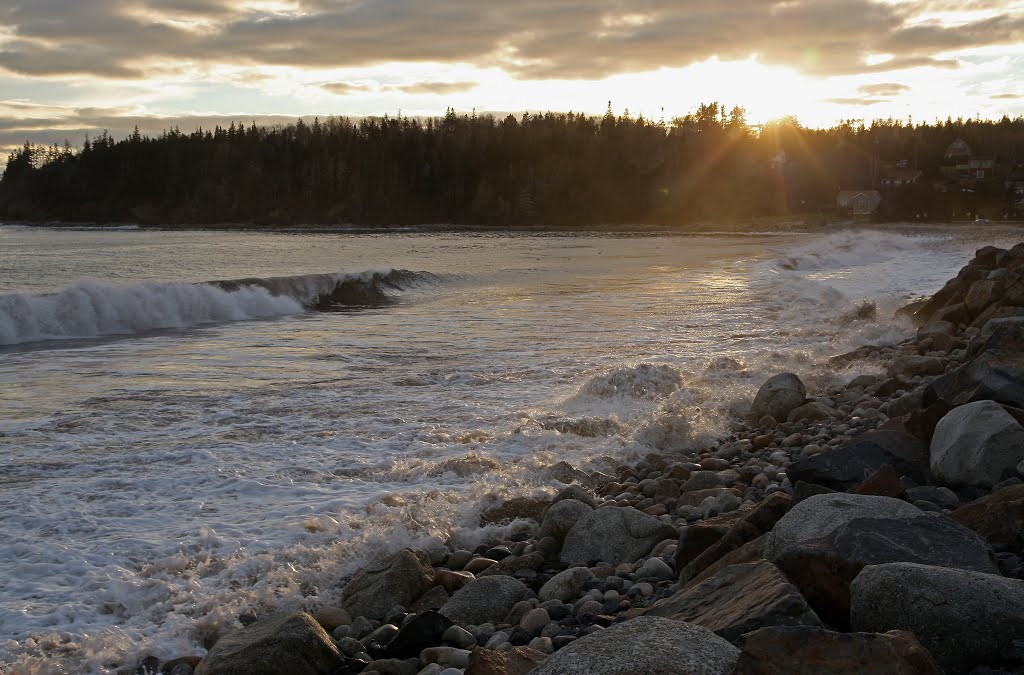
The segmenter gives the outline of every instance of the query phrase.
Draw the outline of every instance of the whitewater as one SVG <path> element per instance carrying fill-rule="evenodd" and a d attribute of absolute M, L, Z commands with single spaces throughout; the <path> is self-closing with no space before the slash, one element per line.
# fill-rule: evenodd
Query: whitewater
<path fill-rule="evenodd" d="M 679 453 L 723 438 L 766 376 L 785 370 L 799 372 L 813 391 L 872 371 L 868 363 L 837 372 L 818 365 L 861 344 L 895 342 L 912 331 L 891 316 L 902 303 L 939 289 L 982 245 L 1012 246 L 1019 237 L 1012 227 L 903 227 L 810 232 L 686 235 L 455 233 L 315 233 L 54 229 L 0 225 L 0 542 L 0 673 L 109 673 L 151 654 L 162 659 L 198 654 L 242 615 L 332 605 L 348 575 L 367 561 L 403 547 L 475 546 L 526 525 L 478 527 L 480 511 L 510 496 L 552 494 L 557 486 L 543 471 L 558 460 L 596 471 L 650 452 Z"/>

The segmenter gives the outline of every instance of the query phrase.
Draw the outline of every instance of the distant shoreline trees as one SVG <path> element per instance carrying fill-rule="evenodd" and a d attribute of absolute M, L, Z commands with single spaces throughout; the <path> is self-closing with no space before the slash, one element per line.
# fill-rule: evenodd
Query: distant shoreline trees
<path fill-rule="evenodd" d="M 834 211 L 838 190 L 882 190 L 883 198 L 875 218 L 949 220 L 981 214 L 991 219 L 1024 216 L 1024 206 L 1011 180 L 1024 157 L 1024 118 L 950 120 L 934 124 L 914 124 L 897 120 L 847 121 L 828 129 L 807 129 L 791 117 L 755 128 L 747 123 L 743 108 L 702 104 L 695 113 L 666 121 L 609 112 L 600 117 L 571 113 L 550 113 L 503 117 L 449 112 L 443 117 L 421 120 L 401 116 L 357 119 L 334 117 L 276 127 L 235 125 L 185 133 L 175 128 L 151 138 L 136 131 L 120 141 L 105 132 L 76 151 L 68 145 L 47 147 L 28 144 L 11 154 L 0 182 L 0 219 L 25 221 L 132 222 L 147 224 L 252 223 L 258 225 L 332 224 L 387 225 L 438 223 L 463 225 L 585 227 L 598 224 L 643 223 L 671 226 L 699 220 Z M 992 169 L 982 178 L 951 171 L 947 149 L 959 138 L 978 156 L 992 158 Z M 916 178 L 896 187 L 883 179 L 895 167 Z"/>

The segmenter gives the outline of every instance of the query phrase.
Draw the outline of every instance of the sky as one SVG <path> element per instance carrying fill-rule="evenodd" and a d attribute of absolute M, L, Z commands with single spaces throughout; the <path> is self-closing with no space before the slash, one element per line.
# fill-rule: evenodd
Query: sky
<path fill-rule="evenodd" d="M 790 114 L 806 126 L 827 127 L 842 119 L 909 118 L 919 122 L 951 116 L 993 118 L 1024 115 L 1024 0 L 513 0 L 1 0 L 0 5 L 0 151 L 28 142 L 80 144 L 105 128 L 117 139 L 128 135 L 135 125 L 150 135 L 177 125 L 184 131 L 232 122 L 282 125 L 302 116 L 443 115 L 449 106 L 460 112 L 570 111 L 602 114 L 610 101 L 615 112 L 670 120 L 712 100 L 745 108 L 754 124 Z"/>

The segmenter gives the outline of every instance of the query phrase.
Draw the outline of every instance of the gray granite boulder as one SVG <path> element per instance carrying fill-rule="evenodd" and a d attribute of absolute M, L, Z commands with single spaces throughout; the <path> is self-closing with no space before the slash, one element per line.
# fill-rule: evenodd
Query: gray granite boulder
<path fill-rule="evenodd" d="M 574 641 L 545 660 L 531 675 L 726 675 L 732 672 L 740 652 L 728 642 L 707 629 L 680 621 L 656 617 L 639 617 L 612 626 Z"/>
<path fill-rule="evenodd" d="M 659 616 L 692 623 L 705 627 L 733 643 L 743 634 L 766 626 L 789 625 L 821 626 L 821 622 L 800 593 L 771 562 L 763 561 L 729 566 L 700 583 L 693 584 L 643 611 L 645 616 Z"/>
<path fill-rule="evenodd" d="M 553 537 L 560 542 L 564 540 L 570 529 L 582 518 L 594 510 L 591 506 L 575 499 L 567 499 L 553 503 L 545 512 L 540 530 L 538 534 L 538 539 L 549 536 Z"/>
<path fill-rule="evenodd" d="M 459 624 L 466 625 L 477 625 L 488 622 L 500 622 L 509 612 L 515 604 L 531 596 L 532 592 L 527 586 L 517 579 L 507 576 L 489 576 L 473 581 L 456 592 L 439 610 L 442 615 Z"/>
<path fill-rule="evenodd" d="M 558 573 L 542 586 L 538 594 L 541 601 L 547 601 L 555 599 L 565 602 L 571 602 L 581 597 L 595 579 L 594 575 L 588 567 L 573 567 Z"/>
<path fill-rule="evenodd" d="M 342 664 L 342 656 L 330 637 L 311 616 L 301 611 L 261 620 L 221 638 L 201 661 L 195 675 L 277 675 L 284 673 L 299 675 L 327 675 Z"/>
<path fill-rule="evenodd" d="M 804 404 L 806 397 L 806 387 L 796 374 L 786 372 L 775 375 L 768 379 L 759 389 L 751 405 L 751 418 L 755 421 L 766 415 L 770 416 L 777 420 L 786 420 L 790 412 Z"/>
<path fill-rule="evenodd" d="M 943 417 L 936 426 L 930 449 L 930 467 L 935 477 L 948 484 L 988 487 L 1016 475 L 1016 465 L 1024 459 L 1024 428 L 998 403 L 982 400 L 955 408 Z"/>
<path fill-rule="evenodd" d="M 676 529 L 657 518 L 628 507 L 604 507 L 595 510 L 578 520 L 567 533 L 560 556 L 562 562 L 572 565 L 585 565 L 592 561 L 601 561 L 613 563 L 633 562 L 647 555 L 655 544 L 665 539 L 678 537 Z"/>
<path fill-rule="evenodd" d="M 849 617 L 849 586 L 864 566 L 892 562 L 911 562 L 999 574 L 992 550 L 978 535 L 946 516 L 927 513 L 908 503 L 894 498 L 838 493 L 811 496 L 795 505 L 777 524 L 765 541 L 765 557 L 777 565 L 803 594 L 821 618 L 836 626 L 846 627 Z"/>
<path fill-rule="evenodd" d="M 912 632 L 931 653 L 938 664 L 947 674 L 964 673 L 979 665 L 1021 667 L 1024 663 L 1006 663 L 1005 657 L 1014 650 L 1013 641 L 1024 639 L 1024 581 L 971 571 L 905 563 L 866 566 L 851 585 L 851 622 L 855 630 L 873 631 L 904 630 Z"/>
<path fill-rule="evenodd" d="M 344 608 L 354 617 L 364 616 L 370 619 L 383 619 L 388 611 L 396 605 L 408 607 L 432 586 L 434 575 L 429 558 L 424 552 L 405 549 L 389 557 L 361 569 L 344 588 L 342 594 Z"/>

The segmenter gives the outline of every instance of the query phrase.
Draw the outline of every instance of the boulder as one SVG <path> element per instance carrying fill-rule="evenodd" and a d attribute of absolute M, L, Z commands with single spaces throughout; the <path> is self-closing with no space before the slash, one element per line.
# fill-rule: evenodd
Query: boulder
<path fill-rule="evenodd" d="M 931 340 L 932 349 L 936 351 L 942 351 L 947 352 L 960 346 L 961 342 L 956 335 L 956 329 L 955 325 L 947 321 L 932 321 L 921 326 L 917 332 L 917 339 L 919 343 L 925 340 Z"/>
<path fill-rule="evenodd" d="M 976 401 L 953 409 L 937 424 L 931 444 L 930 459 L 931 471 L 936 478 L 948 484 L 988 487 L 1016 475 L 1016 465 L 1024 459 L 1024 428 L 1000 405 L 992 401 Z"/>
<path fill-rule="evenodd" d="M 311 616 L 303 612 L 295 612 L 257 621 L 220 639 L 202 660 L 196 670 L 196 675 L 277 675 L 285 672 L 296 675 L 326 675 L 342 664 L 342 656 L 330 637 Z"/>
<path fill-rule="evenodd" d="M 958 508 L 950 514 L 953 519 L 977 533 L 993 546 L 1021 550 L 1024 546 L 1024 483 L 1004 488 L 982 498 Z"/>
<path fill-rule="evenodd" d="M 698 557 L 706 550 L 717 542 L 745 516 L 748 511 L 735 510 L 730 512 L 696 522 L 682 529 L 676 550 L 675 559 L 676 568 L 679 569 Z"/>
<path fill-rule="evenodd" d="M 911 631 L 930 652 L 938 665 L 948 673 L 965 673 L 980 665 L 997 667 L 1004 665 L 1021 667 L 1024 663 L 1005 663 L 1006 654 L 1014 652 L 1013 642 L 1024 637 L 1024 582 L 972 571 L 905 563 L 866 566 L 851 586 L 851 623 L 856 630 L 879 631 L 896 629 Z"/>
<path fill-rule="evenodd" d="M 663 618 L 645 616 L 622 622 L 576 640 L 546 659 L 532 674 L 537 675 L 708 675 L 732 673 L 740 651 L 725 640 L 703 627 Z"/>
<path fill-rule="evenodd" d="M 388 643 L 384 654 L 385 658 L 407 659 L 419 656 L 423 650 L 441 644 L 446 631 L 453 626 L 452 621 L 434 610 L 428 610 L 415 616 L 403 625 L 395 636 Z"/>
<path fill-rule="evenodd" d="M 389 610 L 396 605 L 409 606 L 433 585 L 433 570 L 428 556 L 424 552 L 405 549 L 389 557 L 361 569 L 344 588 L 342 595 L 344 608 L 354 617 L 360 616 L 378 620 L 383 619 Z"/>
<path fill-rule="evenodd" d="M 680 583 L 687 585 L 698 583 L 710 577 L 729 566 L 757 561 L 764 559 L 764 546 L 767 535 L 763 535 L 744 544 L 738 548 L 729 552 L 702 571 L 691 577 L 687 576 L 685 571 L 680 574 Z"/>
<path fill-rule="evenodd" d="M 577 521 L 567 533 L 560 555 L 562 562 L 571 565 L 585 565 L 592 561 L 600 561 L 614 563 L 633 562 L 647 555 L 654 545 L 663 540 L 677 537 L 676 529 L 653 516 L 628 507 L 607 507 L 594 510 Z"/>
<path fill-rule="evenodd" d="M 824 452 L 800 460 L 787 467 L 786 474 L 792 482 L 800 481 L 820 485 L 839 491 L 845 491 L 867 480 L 885 464 L 893 466 L 902 473 L 906 472 L 921 476 L 921 471 L 915 468 L 913 464 L 895 456 L 881 445 L 870 440 L 857 440 L 833 450 Z"/>
<path fill-rule="evenodd" d="M 566 535 L 576 522 L 593 511 L 592 507 L 575 499 L 564 499 L 551 505 L 544 514 L 542 523 L 537 539 L 550 536 L 561 542 L 564 541 Z"/>
<path fill-rule="evenodd" d="M 514 605 L 532 595 L 532 591 L 524 584 L 518 580 L 507 576 L 490 576 L 473 581 L 456 592 L 440 609 L 440 613 L 455 622 L 464 625 L 477 625 L 488 622 L 499 622 L 507 615 Z"/>
<path fill-rule="evenodd" d="M 770 495 L 751 510 L 746 512 L 712 543 L 704 548 L 698 555 L 692 557 L 681 552 L 682 546 L 677 547 L 676 564 L 680 582 L 684 583 L 695 577 L 731 552 L 762 536 L 773 528 L 776 522 L 783 517 L 792 500 L 785 492 L 777 492 Z M 689 535 L 685 534 L 681 539 L 685 542 Z"/>
<path fill-rule="evenodd" d="M 925 391 L 924 402 L 927 406 L 937 400 L 944 400 L 955 406 L 978 400 L 992 400 L 1024 409 L 1024 317 L 992 319 L 983 328 L 982 333 L 970 347 L 970 360 L 962 366 L 930 383 Z"/>
<path fill-rule="evenodd" d="M 794 423 L 804 419 L 812 422 L 831 420 L 835 413 L 828 407 L 820 403 L 815 402 L 811 402 L 799 406 L 790 411 L 785 420 L 789 423 Z"/>
<path fill-rule="evenodd" d="M 595 578 L 589 567 L 570 567 L 551 578 L 548 583 L 541 587 L 541 592 L 538 594 L 543 602 L 550 600 L 560 600 L 564 602 L 571 602 L 578 599 L 589 589 Z"/>
<path fill-rule="evenodd" d="M 840 633 L 814 627 L 798 626 L 778 626 L 763 628 L 744 635 L 739 643 L 742 650 L 735 672 L 747 675 L 818 675 L 825 673 L 840 675 L 941 675 L 928 652 L 910 633 L 899 631 L 883 633 Z"/>
<path fill-rule="evenodd" d="M 507 651 L 499 651 L 491 649 L 479 648 L 473 650 L 470 656 L 468 665 L 464 671 L 464 675 L 525 675 L 532 672 L 547 657 L 545 653 L 525 647 L 519 646 Z"/>
<path fill-rule="evenodd" d="M 750 416 L 753 420 L 757 420 L 764 416 L 770 416 L 777 420 L 785 420 L 792 411 L 804 404 L 806 397 L 806 387 L 796 374 L 786 372 L 775 375 L 768 379 L 759 389 L 752 403 Z"/>
<path fill-rule="evenodd" d="M 845 627 L 848 623 L 850 584 L 864 566 L 892 562 L 912 562 L 999 574 L 992 551 L 979 536 L 946 516 L 927 513 L 904 501 L 887 497 L 835 493 L 813 496 L 795 505 L 776 525 L 766 540 L 765 557 L 776 564 L 801 591 L 821 618 L 836 626 Z"/>
<path fill-rule="evenodd" d="M 705 627 L 731 642 L 735 642 L 742 634 L 767 626 L 786 625 L 820 626 L 821 622 L 800 593 L 771 562 L 761 561 L 730 566 L 702 582 L 690 585 L 668 598 L 659 601 L 643 612 L 647 616 L 658 616 L 692 623 Z"/>
<path fill-rule="evenodd" d="M 943 373 L 946 365 L 946 361 L 938 357 L 911 355 L 905 355 L 892 360 L 888 366 L 887 371 L 890 376 L 908 380 L 916 376 L 937 375 Z"/>
<path fill-rule="evenodd" d="M 480 515 L 480 526 L 505 523 L 518 519 L 531 519 L 539 522 L 544 511 L 550 503 L 549 501 L 526 498 L 513 498 L 506 501 L 499 506 L 489 509 Z"/>

